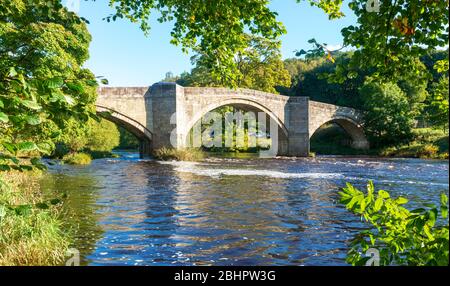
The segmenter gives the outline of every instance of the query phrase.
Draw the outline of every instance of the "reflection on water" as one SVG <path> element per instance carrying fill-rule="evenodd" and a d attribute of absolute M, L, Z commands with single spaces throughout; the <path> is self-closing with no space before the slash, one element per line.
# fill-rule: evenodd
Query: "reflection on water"
<path fill-rule="evenodd" d="M 138 160 L 136 154 L 129 154 L 121 159 L 109 159 L 97 160 L 89 167 L 54 166 L 42 183 L 48 190 L 68 193 L 66 208 L 72 217 L 71 226 L 79 225 L 75 247 L 81 250 L 84 264 L 95 265 L 343 265 L 349 240 L 363 226 L 358 218 L 350 214 L 341 206 L 337 204 L 337 191 L 348 181 L 363 188 L 369 179 L 373 179 L 377 187 L 392 191 L 393 195 L 404 195 L 411 199 L 410 207 L 414 207 L 423 202 L 438 202 L 440 191 L 448 192 L 448 162 L 407 159 L 382 160 L 376 159 L 325 158 L 281 159 L 211 159 L 203 163 L 172 162 L 162 163 L 150 160 Z"/>

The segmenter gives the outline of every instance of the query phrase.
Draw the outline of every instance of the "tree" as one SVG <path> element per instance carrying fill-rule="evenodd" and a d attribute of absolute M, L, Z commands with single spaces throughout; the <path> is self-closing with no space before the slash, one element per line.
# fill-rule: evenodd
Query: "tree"
<path fill-rule="evenodd" d="M 80 124 L 76 119 L 72 118 L 66 121 L 60 136 L 56 139 L 58 144 L 63 144 L 65 148 L 63 149 L 67 149 L 69 153 L 73 153 L 78 152 L 85 148 L 89 141 L 89 136 L 91 132 L 91 127 L 88 123 L 81 127 Z"/>
<path fill-rule="evenodd" d="M 433 83 L 433 89 L 431 106 L 430 107 L 431 111 L 429 116 L 431 121 L 438 126 L 448 127 L 449 117 L 449 80 L 448 76 L 444 76 L 438 83 Z"/>
<path fill-rule="evenodd" d="M 0 169 L 5 170 L 12 169 L 30 168 L 19 162 L 15 157 L 20 152 L 28 152 L 32 151 L 49 154 L 57 137 L 70 119 L 75 119 L 77 123 L 85 121 L 95 116 L 93 105 L 95 101 L 97 83 L 92 73 L 81 67 L 88 57 L 88 49 L 91 38 L 83 20 L 62 6 L 59 0 L 44 1 L 34 0 L 14 0 L 3 2 L 0 8 L 0 145 Z M 38 160 L 33 158 L 32 163 L 38 164 Z"/>
<path fill-rule="evenodd" d="M 139 140 L 132 134 L 122 127 L 119 126 L 118 128 L 120 135 L 120 142 L 118 148 L 123 149 L 128 149 L 132 150 L 132 149 L 136 150 L 139 149 Z"/>
<path fill-rule="evenodd" d="M 171 72 L 167 72 L 164 79 L 163 78 L 162 82 L 175 82 L 180 78 L 177 76 L 173 76 L 175 75 Z"/>
<path fill-rule="evenodd" d="M 270 40 L 274 40 L 285 32 L 284 26 L 276 20 L 277 14 L 267 7 L 270 1 L 266 0 L 225 0 L 215 1 L 193 0 L 111 0 L 110 5 L 116 9 L 116 13 L 108 17 L 108 21 L 120 18 L 126 18 L 134 22 L 139 22 L 142 30 L 148 33 L 150 29 L 149 20 L 153 10 L 157 11 L 162 15 L 158 18 L 158 22 L 165 22 L 174 21 L 174 27 L 171 33 L 173 44 L 182 46 L 182 50 L 186 52 L 190 49 L 195 50 L 204 56 L 204 64 L 215 81 L 222 82 L 225 86 L 237 87 L 238 66 L 234 60 L 236 55 L 247 48 L 247 41 L 243 36 L 247 31 L 254 35 L 258 35 Z M 332 19 L 344 15 L 339 11 L 343 0 L 305 0 L 308 2 L 324 10 Z"/>
<path fill-rule="evenodd" d="M 432 60 L 423 59 L 429 68 L 433 70 L 433 79 L 430 83 L 428 88 L 429 92 L 428 105 L 426 109 L 426 118 L 436 125 L 444 127 L 444 131 L 448 127 L 449 113 L 449 103 L 448 105 L 449 91 L 448 86 L 449 80 L 448 50 L 447 52 L 433 53 L 431 56 Z"/>
<path fill-rule="evenodd" d="M 348 5 L 358 18 L 358 25 L 346 27 L 341 31 L 344 38 L 344 45 L 358 48 L 348 66 L 350 71 L 356 67 L 365 67 L 374 69 L 373 77 L 382 80 L 391 79 L 416 72 L 420 72 L 420 66 L 416 65 L 417 58 L 425 55 L 437 47 L 445 47 L 448 43 L 449 38 L 448 33 L 449 13 L 447 0 L 440 1 L 426 0 L 403 0 L 383 1 L 378 12 L 367 12 L 366 7 L 367 0 L 352 0 Z"/>
<path fill-rule="evenodd" d="M 360 89 L 361 95 L 364 99 L 364 106 L 366 111 L 365 116 L 365 131 L 371 143 L 375 147 L 379 147 L 389 145 L 398 145 L 409 141 L 412 137 L 412 129 L 414 125 L 414 111 L 410 109 L 410 105 L 406 94 L 400 89 L 396 83 L 389 82 L 385 83 L 371 82 L 369 81 Z"/>
<path fill-rule="evenodd" d="M 94 120 L 90 120 L 90 131 L 86 148 L 91 151 L 98 152 L 111 152 L 115 147 L 119 146 L 120 140 L 120 134 L 118 129 L 115 124 L 109 121 L 103 119 L 99 122 Z"/>
<path fill-rule="evenodd" d="M 248 45 L 247 49 L 237 54 L 236 61 L 240 75 L 238 78 L 237 85 L 241 87 L 254 89 L 273 93 L 277 92 L 276 87 L 290 87 L 291 79 L 289 72 L 285 68 L 280 51 L 281 45 L 280 41 L 267 40 L 262 37 L 258 37 L 249 35 L 244 35 L 247 39 Z"/>
<path fill-rule="evenodd" d="M 185 52 L 189 49 L 198 51 L 204 58 L 203 65 L 210 71 L 214 81 L 236 88 L 239 79 L 238 66 L 235 60 L 236 55 L 246 49 L 245 31 L 249 31 L 251 35 L 264 37 L 269 40 L 275 40 L 285 32 L 283 25 L 275 19 L 277 14 L 268 8 L 269 0 L 251 0 L 247 1 L 235 0 L 205 1 L 196 0 L 111 0 L 110 5 L 116 9 L 116 13 L 107 19 L 127 18 L 134 22 L 139 22 L 143 31 L 148 32 L 150 28 L 148 23 L 152 10 L 161 12 L 160 22 L 175 21 L 171 35 L 173 44 L 180 44 Z M 438 47 L 445 47 L 448 42 L 448 1 L 422 0 L 401 0 L 383 1 L 378 12 L 366 9 L 367 0 L 350 0 L 349 7 L 357 17 L 358 26 L 352 25 L 343 29 L 344 46 L 357 48 L 355 55 L 348 64 L 346 76 L 354 77 L 356 70 L 363 67 L 373 70 L 372 78 L 390 79 L 411 71 L 417 58 Z M 345 16 L 341 11 L 343 0 L 306 0 L 310 3 L 322 9 L 333 19 Z M 310 43 L 317 44 L 315 50 L 333 60 L 332 53 L 326 46 L 311 39 Z"/>
<path fill-rule="evenodd" d="M 240 88 L 249 88 L 273 93 L 277 93 L 277 88 L 282 87 L 289 87 L 291 83 L 290 75 L 283 63 L 281 56 L 280 47 L 281 43 L 279 42 L 245 34 L 243 37 L 246 39 L 247 47 L 244 51 L 238 52 L 234 59 L 237 67 L 237 72 L 235 76 L 236 86 Z M 197 65 L 192 71 L 190 75 L 182 75 L 178 82 L 189 86 L 224 86 L 224 82 L 216 79 L 213 75 L 213 71 L 208 66 L 208 60 L 204 54 L 199 53 L 191 59 Z"/>
<path fill-rule="evenodd" d="M 341 53 L 335 54 L 335 61 L 337 65 L 323 58 L 318 57 L 307 59 L 291 59 L 284 61 L 287 68 L 291 70 L 291 76 L 293 80 L 292 86 L 290 94 L 298 96 L 306 96 L 313 100 L 338 105 L 352 107 L 358 109 L 363 109 L 363 103 L 362 98 L 359 93 L 359 88 L 363 85 L 365 77 L 369 72 L 362 69 L 358 70 L 354 77 L 345 77 L 338 82 L 329 79 L 339 73 L 343 73 L 341 63 L 349 62 L 352 56 L 352 52 Z"/>
<path fill-rule="evenodd" d="M 441 57 L 442 65 L 448 66 L 448 56 L 443 58 L 438 53 L 434 52 L 437 47 L 445 47 L 448 43 L 449 38 L 448 33 L 449 25 L 448 0 L 441 1 L 425 0 L 413 0 L 371 1 L 381 3 L 379 10 L 366 8 L 370 3 L 366 0 L 350 0 L 349 7 L 357 17 L 357 25 L 348 26 L 342 30 L 344 41 L 343 46 L 356 49 L 349 61 L 338 62 L 335 71 L 327 77 L 329 82 L 341 84 L 347 80 L 361 76 L 361 71 L 368 72 L 363 78 L 363 83 L 369 75 L 372 81 L 376 81 L 380 84 L 387 82 L 394 82 L 408 95 L 411 108 L 417 113 L 424 107 L 423 103 L 426 99 L 430 88 L 429 84 L 431 76 L 436 80 L 436 75 L 429 66 L 425 66 L 419 59 L 429 64 L 431 58 Z M 317 56 L 324 57 L 334 63 L 336 52 L 329 50 L 326 44 L 321 44 L 312 38 L 309 42 L 313 45 L 313 49 L 306 51 L 302 50 L 297 52 L 297 56 L 306 55 L 306 59 Z"/>

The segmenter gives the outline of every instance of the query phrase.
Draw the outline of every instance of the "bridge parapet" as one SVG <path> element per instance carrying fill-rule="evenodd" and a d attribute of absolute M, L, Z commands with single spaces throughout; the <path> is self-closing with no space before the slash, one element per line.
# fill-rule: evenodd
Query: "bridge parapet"
<path fill-rule="evenodd" d="M 127 98 L 144 97 L 147 93 L 149 89 L 149 87 L 100 87 L 98 90 L 98 94 L 99 98 L 118 98 L 116 97 L 123 98 Z"/>
<path fill-rule="evenodd" d="M 248 89 L 241 89 L 243 88 L 235 89 L 224 88 L 206 87 L 184 87 L 184 94 L 187 96 L 193 95 L 198 96 L 236 96 L 251 97 L 255 97 L 266 98 L 274 100 L 286 101 L 290 99 L 288 98 L 290 97 L 277 94 L 268 93 L 266 92 Z"/>

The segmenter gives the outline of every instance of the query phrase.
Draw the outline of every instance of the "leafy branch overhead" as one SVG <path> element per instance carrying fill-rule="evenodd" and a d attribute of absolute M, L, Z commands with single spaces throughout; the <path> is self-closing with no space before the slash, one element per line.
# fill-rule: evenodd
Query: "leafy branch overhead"
<path fill-rule="evenodd" d="M 194 50 L 199 51 L 204 57 L 207 68 L 211 70 L 213 77 L 229 86 L 236 87 L 239 74 L 234 57 L 246 48 L 244 33 L 248 31 L 252 34 L 274 40 L 286 32 L 284 25 L 276 20 L 277 13 L 270 10 L 268 0 L 222 0 L 218 1 L 188 0 L 110 0 L 110 5 L 116 9 L 116 13 L 106 18 L 112 20 L 119 18 L 127 18 L 134 22 L 140 23 L 141 29 L 148 33 L 150 29 L 149 20 L 153 9 L 162 15 L 157 19 L 161 22 L 173 22 L 172 43 L 182 46 L 183 51 Z M 428 50 L 445 46 L 448 42 L 448 1 L 397 0 L 393 1 L 382 1 L 378 12 L 369 12 L 366 8 L 367 0 L 350 0 L 349 7 L 358 19 L 358 25 L 352 25 L 341 30 L 344 40 L 343 46 L 351 47 L 357 50 L 350 67 L 363 66 L 378 69 L 377 76 L 392 76 L 409 70 L 415 57 L 425 54 Z M 331 20 L 345 16 L 341 10 L 343 0 L 306 0 L 312 5 L 320 8 L 328 14 Z M 318 45 L 315 54 L 324 54 L 333 62 L 332 51 L 327 51 L 325 45 Z M 295 0 L 299 3 L 305 0 Z"/>
<path fill-rule="evenodd" d="M 148 34 L 150 30 L 149 21 L 152 11 L 155 10 L 160 13 L 159 22 L 173 22 L 174 26 L 171 35 L 173 44 L 182 46 L 183 51 L 194 50 L 203 55 L 206 66 L 217 81 L 222 82 L 229 86 L 236 87 L 239 74 L 235 57 L 239 52 L 243 52 L 248 45 L 244 34 L 248 32 L 253 35 L 258 35 L 273 41 L 286 32 L 285 28 L 281 22 L 277 21 L 277 13 L 270 10 L 268 6 L 269 0 L 222 0 L 218 1 L 190 0 L 110 0 L 110 5 L 116 9 L 116 13 L 107 17 L 108 21 L 124 18 L 140 23 L 141 29 Z M 333 18 L 341 17 L 340 7 L 343 0 L 306 0 L 311 4 L 321 8 Z"/>
<path fill-rule="evenodd" d="M 91 37 L 87 29 L 85 21 L 66 9 L 58 0 L 45 1 L 33 0 L 14 0 L 3 2 L 0 11 L 0 159 L 0 170 L 16 169 L 21 170 L 30 168 L 29 164 L 17 159 L 21 155 L 36 158 L 52 152 L 55 141 L 60 135 L 70 119 L 75 118 L 80 126 L 91 117 L 96 117 L 93 107 L 96 97 L 97 80 L 91 72 L 81 67 L 89 57 L 88 50 Z M 37 158 L 28 162 L 37 167 L 43 167 Z"/>

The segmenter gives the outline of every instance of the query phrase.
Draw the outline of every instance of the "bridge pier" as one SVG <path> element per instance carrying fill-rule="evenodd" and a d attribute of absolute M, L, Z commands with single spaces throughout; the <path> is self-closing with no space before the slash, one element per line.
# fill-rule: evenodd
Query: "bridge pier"
<path fill-rule="evenodd" d="M 288 142 L 288 155 L 296 157 L 305 157 L 309 156 L 310 151 L 309 128 L 309 98 L 305 97 L 291 97 L 288 102 L 287 128 L 289 133 Z"/>
<path fill-rule="evenodd" d="M 140 158 L 142 159 L 148 157 L 152 154 L 152 150 L 153 150 L 151 142 L 146 139 L 141 139 L 143 140 L 140 140 L 139 150 Z"/>

